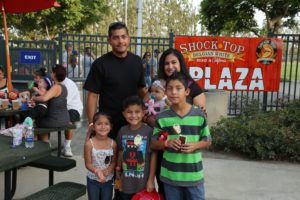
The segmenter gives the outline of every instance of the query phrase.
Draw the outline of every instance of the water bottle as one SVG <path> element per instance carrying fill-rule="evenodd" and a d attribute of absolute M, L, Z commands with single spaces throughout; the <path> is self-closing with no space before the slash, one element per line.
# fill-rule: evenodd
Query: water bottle
<path fill-rule="evenodd" d="M 34 136 L 33 127 L 28 127 L 25 135 L 25 147 L 28 148 L 33 148 L 34 146 Z"/>

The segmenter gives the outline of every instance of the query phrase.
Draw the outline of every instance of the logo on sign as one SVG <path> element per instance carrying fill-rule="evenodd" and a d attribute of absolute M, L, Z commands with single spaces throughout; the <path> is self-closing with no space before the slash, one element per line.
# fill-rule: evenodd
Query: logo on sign
<path fill-rule="evenodd" d="M 277 48 L 276 43 L 268 39 L 269 40 L 265 40 L 261 41 L 257 47 L 256 51 L 257 61 L 263 64 L 270 64 L 274 62 L 275 62 L 277 55 Z"/>

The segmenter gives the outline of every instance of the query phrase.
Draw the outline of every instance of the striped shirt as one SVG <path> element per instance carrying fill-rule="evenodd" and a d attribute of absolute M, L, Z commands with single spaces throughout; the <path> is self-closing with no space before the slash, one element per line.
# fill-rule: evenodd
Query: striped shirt
<path fill-rule="evenodd" d="M 161 165 L 161 172 L 160 177 L 161 181 L 171 185 L 187 187 L 197 185 L 201 182 L 203 182 L 203 176 L 202 155 L 199 149 L 191 153 L 183 153 L 170 148 L 166 148 L 163 154 L 163 159 Z M 180 135 L 186 136 L 186 143 L 190 142 L 209 141 L 211 140 L 210 132 L 206 122 L 206 119 L 201 109 L 195 106 L 192 106 L 191 110 L 183 117 L 180 116 L 170 108 L 158 114 L 153 133 L 152 140 L 157 140 L 161 131 L 165 131 L 168 132 L 168 140 L 180 137 L 173 129 L 173 125 L 177 124 L 180 125 L 181 131 Z"/>

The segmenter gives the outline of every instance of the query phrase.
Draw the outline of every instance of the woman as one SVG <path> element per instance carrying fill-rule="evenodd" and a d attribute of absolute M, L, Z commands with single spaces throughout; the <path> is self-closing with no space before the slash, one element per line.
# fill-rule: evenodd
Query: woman
<path fill-rule="evenodd" d="M 35 102 L 48 102 L 48 109 L 47 113 L 44 117 L 37 119 L 36 118 L 36 123 L 37 127 L 49 128 L 54 127 L 61 127 L 66 126 L 68 125 L 70 120 L 69 118 L 69 114 L 67 108 L 67 90 L 65 86 L 62 83 L 66 76 L 66 70 L 63 66 L 59 65 L 56 65 L 52 70 L 51 76 L 54 81 L 54 84 L 44 95 L 40 96 L 35 96 L 31 98 Z M 40 139 L 44 141 L 48 141 L 48 134 L 45 134 L 41 135 Z"/>
<path fill-rule="evenodd" d="M 192 104 L 196 105 L 200 107 L 205 111 L 206 105 L 206 99 L 204 94 L 204 90 L 198 86 L 198 84 L 192 79 L 187 70 L 183 55 L 177 50 L 173 48 L 170 48 L 162 53 L 162 54 L 159 61 L 158 78 L 161 79 L 165 80 L 175 72 L 175 71 L 183 73 L 189 80 L 189 83 L 190 93 L 187 100 Z"/>
<path fill-rule="evenodd" d="M 4 92 L 8 90 L 7 85 L 7 79 L 4 78 L 4 68 L 2 67 L 0 67 L 0 91 Z"/>

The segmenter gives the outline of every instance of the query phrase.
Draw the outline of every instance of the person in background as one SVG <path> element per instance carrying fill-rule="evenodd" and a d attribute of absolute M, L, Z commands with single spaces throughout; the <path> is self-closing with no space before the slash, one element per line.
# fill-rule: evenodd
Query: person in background
<path fill-rule="evenodd" d="M 108 39 L 110 46 L 111 44 L 112 51 L 96 59 L 93 63 L 90 71 L 84 85 L 84 89 L 88 91 L 87 98 L 87 112 L 88 122 L 92 124 L 92 119 L 97 110 L 98 106 L 99 111 L 107 113 L 111 116 L 113 125 L 114 125 L 109 137 L 115 139 L 120 128 L 121 127 L 128 124 L 122 115 L 122 101 L 129 96 L 138 95 L 143 98 L 147 92 L 145 86 L 142 62 L 140 57 L 128 51 L 128 47 L 130 42 L 130 38 L 128 34 L 128 30 L 125 24 L 121 22 L 113 22 L 108 29 Z M 87 135 L 86 140 L 89 140 L 89 135 Z"/>
<path fill-rule="evenodd" d="M 70 122 L 73 123 L 80 121 L 83 109 L 83 105 L 80 97 L 80 93 L 78 88 L 75 82 L 70 79 L 66 77 L 62 82 L 62 84 L 66 87 L 68 92 L 67 97 L 67 107 L 69 114 Z M 65 139 L 64 144 L 63 155 L 66 157 L 72 157 L 73 155 L 71 147 L 71 143 L 73 136 L 73 134 L 74 130 L 70 129 L 65 131 Z"/>
<path fill-rule="evenodd" d="M 151 79 L 153 72 L 153 66 L 151 60 L 152 60 L 151 57 L 151 53 L 148 51 L 144 53 L 142 61 L 144 72 L 144 77 L 146 84 L 147 87 L 150 87 L 151 85 Z"/>
<path fill-rule="evenodd" d="M 117 156 L 117 146 L 113 139 L 109 139 L 108 135 L 112 128 L 111 119 L 108 115 L 104 113 L 99 112 L 94 115 L 93 120 L 93 125 L 88 127 L 88 131 L 92 138 L 85 142 L 84 149 L 84 155 L 85 165 L 88 170 L 87 175 L 87 184 L 88 200 L 111 200 L 113 193 L 113 180 L 114 170 L 116 162 Z"/>
<path fill-rule="evenodd" d="M 153 59 L 152 57 L 153 62 L 152 60 L 153 64 L 153 70 L 152 79 L 156 79 L 157 78 L 157 74 L 158 66 L 160 55 L 160 51 L 159 49 L 155 49 L 153 53 Z"/>
<path fill-rule="evenodd" d="M 69 43 L 66 43 L 65 46 L 65 50 L 63 53 L 63 57 L 62 64 L 67 70 L 67 77 L 72 78 L 78 78 L 82 77 L 83 73 L 83 67 L 82 60 L 84 59 L 80 56 L 78 51 L 73 49 L 73 44 Z"/>
<path fill-rule="evenodd" d="M 7 84 L 7 79 L 4 78 L 4 68 L 0 66 L 0 91 L 5 92 L 6 91 L 7 92 L 8 91 Z"/>
<path fill-rule="evenodd" d="M 87 78 L 87 76 L 90 70 L 90 68 L 92 64 L 96 58 L 96 57 L 93 52 L 92 53 L 91 47 L 86 47 L 84 50 L 84 62 L 83 60 L 84 64 L 83 63 L 84 67 L 84 78 Z"/>
<path fill-rule="evenodd" d="M 67 89 L 62 83 L 66 76 L 66 69 L 62 66 L 57 64 L 52 70 L 51 77 L 54 81 L 54 85 L 42 96 L 34 96 L 30 99 L 35 102 L 48 102 L 48 109 L 47 114 L 43 117 L 37 118 L 35 122 L 37 127 L 46 128 L 59 127 L 63 127 L 68 125 L 70 121 L 69 115 L 67 107 Z M 48 142 L 48 134 L 41 134 L 41 140 Z"/>
<path fill-rule="evenodd" d="M 187 102 L 187 97 L 190 91 L 188 87 L 188 81 L 185 75 L 180 73 L 174 73 L 166 80 L 166 94 L 171 104 L 170 108 L 158 114 L 155 125 L 151 144 L 151 148 L 155 150 L 159 150 L 163 151 L 163 159 L 156 164 L 160 167 L 159 179 L 163 184 L 166 199 L 179 200 L 185 199 L 198 200 L 205 200 L 204 188 L 203 169 L 202 158 L 200 150 L 206 148 L 211 145 L 211 138 L 205 115 L 202 109 Z M 164 139 L 160 141 L 160 139 L 163 134 Z"/>

